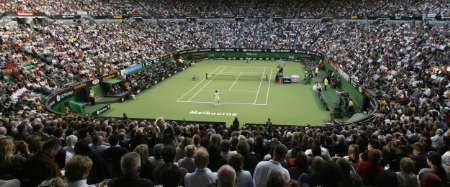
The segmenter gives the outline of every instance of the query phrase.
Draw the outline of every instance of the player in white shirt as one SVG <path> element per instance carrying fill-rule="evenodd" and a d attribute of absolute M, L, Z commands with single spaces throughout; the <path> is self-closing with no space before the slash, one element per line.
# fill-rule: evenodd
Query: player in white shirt
<path fill-rule="evenodd" d="M 215 105 L 219 105 L 220 103 L 220 94 L 218 90 L 215 90 L 213 97 L 214 97 L 214 103 Z"/>

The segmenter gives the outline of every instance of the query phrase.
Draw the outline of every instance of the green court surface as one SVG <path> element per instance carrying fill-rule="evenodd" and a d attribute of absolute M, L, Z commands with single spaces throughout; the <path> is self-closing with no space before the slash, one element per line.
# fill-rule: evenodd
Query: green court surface
<path fill-rule="evenodd" d="M 304 77 L 304 67 L 299 63 L 288 61 L 252 61 L 248 62 L 236 60 L 205 60 L 195 64 L 186 70 L 171 77 L 138 95 L 135 100 L 128 100 L 122 103 L 111 103 L 111 109 L 102 115 L 107 116 L 121 117 L 125 112 L 129 118 L 154 118 L 162 116 L 168 119 L 180 120 L 213 121 L 225 122 L 230 125 L 236 115 L 241 123 L 264 123 L 270 117 L 274 124 L 299 125 L 321 125 L 330 120 L 330 112 L 325 110 L 317 96 L 312 89 L 312 84 L 295 83 L 291 84 L 278 84 L 274 81 L 276 70 L 278 65 L 284 66 L 285 75 L 295 74 Z M 219 90 L 220 96 L 220 104 L 215 104 L 213 94 L 215 90 Z M 197 80 L 192 80 L 193 75 L 197 76 Z M 206 72 L 209 76 L 206 80 Z"/>

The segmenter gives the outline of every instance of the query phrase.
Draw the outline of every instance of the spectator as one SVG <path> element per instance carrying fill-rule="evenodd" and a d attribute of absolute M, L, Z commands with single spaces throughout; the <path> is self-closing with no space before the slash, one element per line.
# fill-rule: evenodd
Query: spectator
<path fill-rule="evenodd" d="M 424 174 L 430 172 L 437 176 L 442 186 L 447 185 L 448 181 L 448 179 L 447 174 L 442 166 L 442 161 L 440 155 L 436 152 L 432 151 L 428 154 L 427 158 L 427 162 L 430 168 L 424 168 L 420 170 L 419 175 L 419 179 L 423 182 L 427 181 L 427 177 L 424 177 Z M 431 178 L 432 179 L 436 177 L 427 176 Z"/>
<path fill-rule="evenodd" d="M 75 155 L 75 149 L 74 151 L 75 145 L 78 141 L 78 137 L 74 135 L 70 135 L 66 137 L 66 144 L 67 144 L 63 149 L 66 153 L 66 159 L 65 157 L 66 163 L 72 157 Z"/>
<path fill-rule="evenodd" d="M 26 164 L 26 168 L 27 176 L 29 177 L 31 186 L 36 186 L 42 182 L 42 181 L 61 176 L 60 169 L 54 158 L 61 148 L 61 144 L 59 140 L 55 139 L 50 139 L 44 143 L 42 151 L 33 156 L 28 160 Z"/>
<path fill-rule="evenodd" d="M 21 177 L 22 177 L 22 173 L 24 168 L 24 165 L 26 160 L 16 155 L 14 155 L 15 147 L 15 146 L 11 138 L 5 137 L 0 139 L 0 179 L 4 180 L 17 179 Z"/>
<path fill-rule="evenodd" d="M 421 186 L 422 187 L 442 187 L 442 180 L 435 174 L 431 172 L 427 172 L 429 173 L 425 173 L 419 178 Z"/>
<path fill-rule="evenodd" d="M 217 186 L 220 187 L 235 187 L 236 185 L 236 173 L 234 169 L 230 166 L 228 165 L 224 165 L 220 167 L 217 173 L 217 179 L 218 177 Z"/>
<path fill-rule="evenodd" d="M 77 155 L 77 156 L 72 157 L 65 165 L 65 175 L 68 181 L 68 186 L 71 187 L 86 187 L 90 186 L 87 183 L 87 178 L 91 169 L 93 164 L 91 160 L 87 157 Z"/>
<path fill-rule="evenodd" d="M 195 164 L 193 156 L 196 149 L 194 145 L 189 145 L 187 146 L 186 146 L 184 151 L 186 156 L 178 161 L 178 165 L 181 167 L 182 167 L 187 170 L 188 173 L 190 173 L 194 172 L 195 168 Z"/>
<path fill-rule="evenodd" d="M 125 148 L 122 148 L 119 144 L 119 140 L 117 135 L 114 134 L 109 137 L 109 143 L 111 146 L 101 153 L 106 162 L 110 164 L 111 172 L 113 177 L 117 177 L 121 175 L 120 165 L 121 159 L 122 156 L 128 152 Z"/>
<path fill-rule="evenodd" d="M 141 160 L 141 164 L 140 177 L 149 179 L 153 179 L 153 173 L 154 167 L 151 163 L 149 159 L 149 154 L 148 145 L 144 144 L 141 144 L 136 147 L 135 146 L 134 152 L 138 153 L 140 156 Z"/>
<path fill-rule="evenodd" d="M 290 178 L 289 173 L 287 169 L 283 168 L 282 163 L 286 162 L 285 161 L 286 156 L 287 152 L 287 148 L 284 145 L 280 144 L 276 146 L 275 147 L 273 153 L 273 157 L 274 158 L 269 161 L 263 161 L 259 163 L 256 167 L 254 175 L 254 180 L 255 186 L 265 187 L 267 184 L 268 178 L 266 177 L 271 175 L 271 173 L 278 172 L 280 173 L 285 184 L 289 182 Z"/>
<path fill-rule="evenodd" d="M 67 181 L 60 177 L 54 177 L 56 178 L 52 178 L 48 180 L 43 181 L 38 187 L 68 187 L 68 185 Z"/>
<path fill-rule="evenodd" d="M 364 185 L 375 185 L 376 179 L 377 176 L 383 171 L 383 167 L 380 165 L 381 157 L 381 151 L 377 149 L 372 149 L 368 151 L 368 160 L 366 161 L 362 160 L 359 162 L 356 170 L 358 174 L 362 177 Z"/>
<path fill-rule="evenodd" d="M 222 139 L 221 135 L 217 134 L 212 134 L 209 142 L 208 148 L 209 158 L 210 156 L 209 168 L 214 172 L 218 170 L 221 165 L 225 162 L 222 156 L 221 155 L 221 147 Z"/>
<path fill-rule="evenodd" d="M 115 178 L 108 183 L 108 186 L 112 187 L 129 186 L 142 187 L 149 186 L 153 186 L 153 184 L 150 180 L 142 178 L 139 177 L 140 173 L 139 172 L 141 166 L 141 162 L 139 154 L 134 152 L 129 152 L 131 153 L 127 153 L 122 157 L 120 162 L 121 166 L 122 174 L 119 178 Z"/>
<path fill-rule="evenodd" d="M 243 170 L 243 157 L 239 153 L 235 153 L 234 155 L 233 153 L 228 161 L 228 164 L 233 168 L 236 173 L 236 187 L 252 187 L 255 185 L 254 184 L 251 173 L 249 171 Z"/>
<path fill-rule="evenodd" d="M 244 164 L 243 168 L 253 174 L 254 174 L 254 172 L 259 160 L 257 156 L 252 152 L 249 144 L 247 141 L 239 141 L 237 145 L 237 152 L 243 156 L 244 158 Z"/>
<path fill-rule="evenodd" d="M 293 179 L 298 179 L 301 174 L 310 172 L 309 171 L 309 167 L 307 157 L 302 151 L 298 151 L 295 158 L 295 166 L 289 168 L 288 170 L 290 174 L 290 178 Z"/>
<path fill-rule="evenodd" d="M 322 157 L 317 156 L 313 158 L 311 164 L 311 172 L 309 173 L 302 173 L 298 179 L 301 185 L 315 186 L 319 186 L 321 183 L 320 184 L 321 177 L 320 173 L 322 169 L 325 162 Z"/>
<path fill-rule="evenodd" d="M 397 187 L 399 184 L 397 176 L 395 173 L 388 171 L 383 171 L 376 177 L 375 186 L 378 187 Z"/>
<path fill-rule="evenodd" d="M 95 152 L 92 151 L 89 146 L 88 143 L 84 142 L 77 142 L 74 148 L 76 156 L 77 155 L 84 156 L 88 156 L 92 161 L 93 165 L 89 174 L 87 178 L 87 183 L 90 184 L 96 184 L 102 182 L 103 180 L 111 178 L 110 168 L 108 166 L 106 162 L 100 155 Z"/>
<path fill-rule="evenodd" d="M 177 166 L 174 162 L 176 154 L 176 149 L 170 145 L 165 145 L 162 152 L 162 158 L 163 156 L 164 163 L 160 168 L 156 168 L 157 173 L 154 173 L 155 179 L 155 183 L 160 184 L 163 186 L 171 186 L 176 187 L 180 185 L 182 181 L 183 177 L 186 173 L 187 172 L 183 169 Z"/>
<path fill-rule="evenodd" d="M 341 182 L 340 186 L 345 187 L 362 187 L 363 185 L 363 183 L 361 177 L 358 175 L 353 167 L 352 163 L 343 158 L 339 158 L 336 160 L 336 164 L 338 164 L 342 172 L 343 178 L 342 182 Z"/>
<path fill-rule="evenodd" d="M 400 171 L 395 174 L 397 174 L 398 182 L 399 182 L 398 186 L 401 187 L 418 187 L 417 177 L 414 173 L 414 169 L 415 165 L 413 160 L 409 158 L 402 158 L 400 162 Z"/>
<path fill-rule="evenodd" d="M 194 156 L 195 164 L 196 166 L 196 170 L 192 173 L 188 173 L 184 178 L 185 187 L 207 187 L 210 185 L 215 183 L 217 179 L 217 174 L 212 172 L 211 171 L 207 166 L 209 161 L 209 155 L 207 151 L 203 148 L 198 148 L 195 153 Z"/>
<path fill-rule="evenodd" d="M 235 117 L 233 121 L 232 126 L 230 128 L 231 131 L 235 131 L 239 130 L 239 121 L 237 117 Z"/>
<path fill-rule="evenodd" d="M 284 187 L 288 185 L 280 172 L 274 171 L 276 172 L 271 172 L 267 180 L 267 187 Z"/>
<path fill-rule="evenodd" d="M 163 144 L 158 144 L 153 147 L 153 152 L 154 156 L 152 157 L 150 157 L 150 162 L 153 166 L 155 168 L 160 168 L 165 163 L 162 157 L 162 154 L 164 146 Z M 150 178 L 153 179 L 154 181 L 154 178 Z M 153 174 L 152 175 L 153 177 Z"/>
<path fill-rule="evenodd" d="M 93 141 L 91 145 L 90 146 L 92 150 L 98 153 L 102 153 L 104 151 L 109 148 L 109 145 L 106 144 L 104 140 L 104 137 L 101 135 L 97 135 L 93 137 Z"/>
<path fill-rule="evenodd" d="M 413 159 L 415 162 L 415 173 L 417 173 L 420 169 L 428 167 L 427 166 L 427 156 L 425 152 L 424 154 L 423 146 L 419 143 L 415 143 L 411 145 L 411 146 L 413 150 Z"/>

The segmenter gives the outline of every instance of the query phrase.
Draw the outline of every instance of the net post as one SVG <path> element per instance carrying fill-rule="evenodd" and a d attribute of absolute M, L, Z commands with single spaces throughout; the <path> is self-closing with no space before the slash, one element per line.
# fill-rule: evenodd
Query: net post
<path fill-rule="evenodd" d="M 208 73 L 205 73 L 205 78 L 207 81 L 208 77 Z"/>

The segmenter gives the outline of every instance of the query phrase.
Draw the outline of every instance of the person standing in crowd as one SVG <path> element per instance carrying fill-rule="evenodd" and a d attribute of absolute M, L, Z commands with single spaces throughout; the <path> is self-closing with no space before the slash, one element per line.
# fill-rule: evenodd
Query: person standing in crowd
<path fill-rule="evenodd" d="M 111 180 L 108 184 L 109 187 L 132 187 L 130 186 L 137 187 L 144 187 L 153 186 L 153 182 L 148 179 L 142 178 L 138 176 L 140 176 L 140 172 L 141 162 L 139 153 L 131 152 L 127 153 L 122 157 L 120 162 L 121 166 L 122 175 L 118 177 Z"/>
<path fill-rule="evenodd" d="M 120 167 L 120 161 L 122 156 L 128 152 L 129 151 L 119 145 L 119 142 L 118 135 L 114 134 L 109 137 L 109 144 L 112 145 L 101 153 L 102 157 L 106 160 L 109 165 L 111 169 L 112 177 L 116 177 L 120 176 L 121 172 Z"/>
<path fill-rule="evenodd" d="M 263 161 L 259 163 L 258 164 L 255 169 L 254 176 L 254 180 L 255 186 L 261 187 L 265 187 L 267 186 L 267 182 L 270 175 L 275 172 L 279 172 L 280 173 L 282 178 L 286 185 L 290 181 L 290 176 L 288 170 L 283 167 L 282 165 L 285 161 L 287 152 L 287 147 L 281 144 L 279 144 L 275 146 L 273 153 L 273 157 L 271 160 L 267 161 Z"/>
<path fill-rule="evenodd" d="M 232 124 L 230 128 L 231 131 L 235 131 L 239 130 L 239 125 L 240 125 L 239 121 L 237 117 L 235 117 Z"/>

